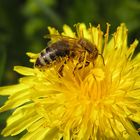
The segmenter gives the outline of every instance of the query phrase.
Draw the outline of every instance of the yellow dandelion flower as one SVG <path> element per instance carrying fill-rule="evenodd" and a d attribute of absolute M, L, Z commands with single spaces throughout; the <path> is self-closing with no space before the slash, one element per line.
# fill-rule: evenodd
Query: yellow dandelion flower
<path fill-rule="evenodd" d="M 0 87 L 0 95 L 6 96 L 9 95 L 9 97 L 5 104 L 0 108 L 0 112 L 12 109 L 14 109 L 14 111 L 7 121 L 7 125 L 2 132 L 3 137 L 9 135 L 13 136 L 18 134 L 25 130 L 26 130 L 26 134 L 20 139 L 23 140 L 79 140 L 123 140 L 127 139 L 132 140 L 140 140 L 139 129 L 136 129 L 133 122 L 140 124 L 140 54 L 133 55 L 138 42 L 136 39 L 128 48 L 127 41 L 127 29 L 123 23 L 117 29 L 112 38 L 108 42 L 109 34 L 109 24 L 107 24 L 107 30 L 105 36 L 100 29 L 100 25 L 96 28 L 91 25 L 87 27 L 83 24 L 77 24 L 75 33 L 70 27 L 66 25 L 63 26 L 63 33 L 59 33 L 56 29 L 49 27 L 50 34 L 56 35 L 67 36 L 73 38 L 84 38 L 96 45 L 100 55 L 97 58 L 94 62 L 90 62 L 86 66 L 86 55 L 82 66 L 76 69 L 75 68 L 78 61 L 77 58 L 72 60 L 68 60 L 63 69 L 63 76 L 60 76 L 58 72 L 58 68 L 61 64 L 56 64 L 50 68 L 46 68 L 42 70 L 35 67 L 31 68 L 19 66 L 14 67 L 14 70 L 25 76 L 19 79 L 19 84 L 10 86 Z M 38 54 L 28 53 L 31 62 L 35 63 Z M 54 42 L 58 41 L 58 38 L 52 36 L 50 41 Z"/>

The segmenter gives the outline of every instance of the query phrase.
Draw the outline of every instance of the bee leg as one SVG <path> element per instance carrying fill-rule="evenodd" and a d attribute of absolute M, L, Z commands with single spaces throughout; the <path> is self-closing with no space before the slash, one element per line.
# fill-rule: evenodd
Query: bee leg
<path fill-rule="evenodd" d="M 90 63 L 89 61 L 86 61 L 84 67 L 88 66 Z M 82 65 L 82 67 L 83 67 L 83 66 Z"/>
<path fill-rule="evenodd" d="M 83 69 L 81 68 L 85 67 L 89 65 L 89 63 L 90 62 L 86 61 L 84 66 L 79 67 L 78 70 Z"/>
<path fill-rule="evenodd" d="M 78 61 L 75 66 L 73 72 L 74 77 L 75 75 L 75 71 L 78 67 L 78 70 L 82 68 L 84 66 L 79 67 L 77 66 L 81 64 L 82 61 L 83 63 L 83 57 L 81 57 L 83 56 L 79 57 Z"/>
<path fill-rule="evenodd" d="M 59 77 L 63 77 L 63 73 L 64 65 L 66 64 L 66 60 L 63 65 L 62 64 L 58 71 L 59 75 Z"/>
<path fill-rule="evenodd" d="M 73 73 L 74 77 L 75 75 L 75 71 L 77 68 L 79 64 L 78 62 L 74 68 Z"/>
<path fill-rule="evenodd" d="M 63 77 L 63 75 L 64 63 L 59 69 L 58 71 L 59 77 Z"/>

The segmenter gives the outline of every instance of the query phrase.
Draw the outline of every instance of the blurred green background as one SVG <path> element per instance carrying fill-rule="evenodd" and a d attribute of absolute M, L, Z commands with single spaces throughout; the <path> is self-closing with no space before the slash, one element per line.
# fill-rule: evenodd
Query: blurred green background
<path fill-rule="evenodd" d="M 140 41 L 140 0 L 0 0 L 0 86 L 6 85 L 13 84 L 17 83 L 17 79 L 20 76 L 13 71 L 13 66 L 17 65 L 30 66 L 32 65 L 28 61 L 28 57 L 24 54 L 28 51 L 35 52 L 39 52 L 46 46 L 47 42 L 43 37 L 47 32 L 47 26 L 51 26 L 55 27 L 61 31 L 63 24 L 67 24 L 71 26 L 78 22 L 84 22 L 88 24 L 89 22 L 96 26 L 101 23 L 102 30 L 105 31 L 107 21 L 111 24 L 111 33 L 113 33 L 118 25 L 123 22 L 125 23 L 129 30 L 128 42 L 132 43 L 136 37 Z M 5 112 L 0 114 L 0 132 L 4 128 L 5 124 L 5 119 L 9 116 L 10 112 Z M 17 136 L 4 138 L 0 135 L 0 140 L 18 140 L 21 135 Z M 0 98 L 0 107 L 6 99 L 7 98 Z M 139 47 L 136 51 L 140 51 Z"/>

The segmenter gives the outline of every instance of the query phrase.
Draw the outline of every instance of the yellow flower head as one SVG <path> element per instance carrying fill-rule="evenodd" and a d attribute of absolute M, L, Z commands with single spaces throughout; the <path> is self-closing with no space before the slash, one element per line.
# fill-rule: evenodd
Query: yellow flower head
<path fill-rule="evenodd" d="M 87 27 L 83 24 L 76 24 L 76 32 L 73 32 L 69 26 L 65 25 L 63 26 L 63 30 L 62 34 L 53 28 L 49 27 L 51 41 L 50 43 L 56 42 L 61 39 L 56 36 L 73 38 L 78 40 L 83 38 L 86 39 L 96 46 L 98 50 L 98 54 L 97 58 L 86 63 L 88 54 L 84 55 L 84 60 L 78 64 L 80 55 L 71 59 L 65 59 L 66 63 L 63 63 L 64 66 L 62 71 L 63 76 L 59 75 L 58 69 L 62 66 L 63 59 L 59 59 L 60 63 L 54 64 L 51 68 L 46 67 L 42 69 L 35 67 L 31 68 L 16 66 L 14 70 L 25 76 L 19 79 L 19 84 L 0 88 L 0 95 L 9 95 L 7 102 L 0 108 L 0 112 L 11 109 L 15 109 L 13 113 L 8 119 L 6 128 L 2 131 L 2 135 L 6 136 L 10 135 L 14 136 L 25 130 L 28 132 L 20 139 L 25 140 L 93 140 L 123 140 L 127 139 L 132 140 L 140 140 L 139 129 L 136 129 L 132 122 L 140 123 L 140 54 L 134 56 L 133 54 L 138 43 L 137 39 L 128 48 L 127 43 L 127 30 L 124 24 L 121 24 L 117 29 L 112 38 L 108 41 L 109 35 L 109 24 L 107 24 L 107 30 L 105 34 L 100 30 L 100 25 L 96 28 L 91 25 Z M 34 63 L 40 54 L 26 53 L 31 57 L 30 61 Z"/>

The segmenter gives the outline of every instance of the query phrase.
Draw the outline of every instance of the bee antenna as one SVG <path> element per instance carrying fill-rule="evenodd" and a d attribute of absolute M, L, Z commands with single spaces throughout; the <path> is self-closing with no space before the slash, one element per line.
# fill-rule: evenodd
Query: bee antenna
<path fill-rule="evenodd" d="M 105 65 L 105 63 L 103 55 L 99 53 L 98 55 L 100 55 L 103 61 L 104 67 Z"/>

